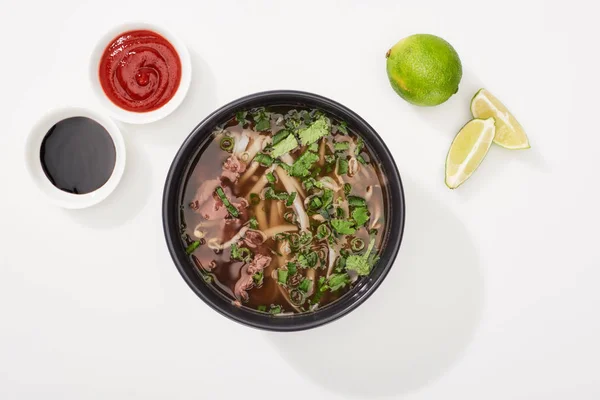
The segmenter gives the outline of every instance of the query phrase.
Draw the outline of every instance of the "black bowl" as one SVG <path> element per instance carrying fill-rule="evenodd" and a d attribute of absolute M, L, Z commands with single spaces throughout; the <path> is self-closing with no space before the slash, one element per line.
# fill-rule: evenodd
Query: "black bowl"
<path fill-rule="evenodd" d="M 238 322 L 253 327 L 273 331 L 294 331 L 308 329 L 323 325 L 345 315 L 360 305 L 376 290 L 388 273 L 398 253 L 403 233 L 405 217 L 405 203 L 401 179 L 391 153 L 375 130 L 357 114 L 340 104 L 324 97 L 310 93 L 295 91 L 270 91 L 250 95 L 234 101 L 215 111 L 197 126 L 187 138 L 175 157 L 167 177 L 163 197 L 163 226 L 167 244 L 173 260 L 183 278 L 197 295 L 216 311 Z M 347 122 L 349 126 L 361 135 L 379 162 L 382 173 L 387 178 L 386 199 L 387 232 L 384 237 L 383 249 L 380 260 L 369 276 L 363 279 L 351 290 L 336 301 L 314 312 L 287 316 L 276 316 L 233 305 L 231 300 L 218 293 L 204 281 L 187 255 L 181 239 L 180 227 L 181 223 L 180 209 L 185 181 L 199 152 L 208 143 L 211 133 L 216 126 L 227 121 L 238 111 L 256 107 L 277 105 L 302 106 L 321 109 Z"/>

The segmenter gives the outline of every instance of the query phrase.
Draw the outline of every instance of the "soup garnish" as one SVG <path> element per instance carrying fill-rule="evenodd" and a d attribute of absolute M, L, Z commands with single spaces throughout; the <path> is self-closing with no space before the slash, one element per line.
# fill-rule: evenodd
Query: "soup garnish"
<path fill-rule="evenodd" d="M 281 314 L 310 312 L 334 302 L 346 293 L 376 266 L 385 228 L 385 183 L 378 164 L 360 136 L 345 123 L 319 110 L 279 106 L 240 111 L 228 121 L 215 129 L 208 144 L 200 151 L 190 171 L 183 194 L 182 215 L 182 238 L 186 251 L 207 283 L 237 305 L 272 314 Z"/>

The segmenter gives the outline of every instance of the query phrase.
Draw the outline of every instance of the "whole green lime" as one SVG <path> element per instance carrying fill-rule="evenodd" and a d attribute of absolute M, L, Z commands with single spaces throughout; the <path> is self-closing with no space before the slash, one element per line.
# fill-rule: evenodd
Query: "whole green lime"
<path fill-rule="evenodd" d="M 415 34 L 401 40 L 386 53 L 387 63 L 387 74 L 392 87 L 402 98 L 413 104 L 421 106 L 435 106 L 444 102 L 457 92 L 462 75 L 462 68 L 460 59 L 454 48 L 445 40 L 437 36 L 429 34 Z"/>

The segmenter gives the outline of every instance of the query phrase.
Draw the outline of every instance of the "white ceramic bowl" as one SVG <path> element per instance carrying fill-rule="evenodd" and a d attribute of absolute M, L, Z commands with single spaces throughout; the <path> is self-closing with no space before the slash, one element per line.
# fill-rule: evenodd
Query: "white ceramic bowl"
<path fill-rule="evenodd" d="M 164 28 L 152 24 L 139 22 L 140 23 L 128 23 L 117 26 L 106 33 L 98 42 L 91 55 L 89 68 L 90 78 L 93 90 L 101 104 L 109 113 L 114 118 L 127 123 L 136 124 L 141 124 L 155 122 L 165 117 L 175 110 L 182 102 L 188 91 L 191 81 L 191 73 L 192 67 L 189 53 L 186 46 L 179 38 L 169 31 Z M 111 101 L 106 95 L 100 83 L 99 76 L 99 67 L 101 58 L 106 48 L 116 37 L 125 32 L 133 30 L 149 30 L 157 33 L 162 36 L 171 43 L 178 54 L 181 62 L 181 78 L 179 86 L 173 97 L 164 105 L 158 109 L 146 112 L 134 112 L 123 109 Z"/>
<path fill-rule="evenodd" d="M 25 158 L 27 169 L 35 185 L 47 199 L 59 206 L 71 209 L 85 208 L 97 204 L 108 196 L 117 186 L 123 174 L 126 160 L 125 144 L 119 129 L 113 120 L 103 114 L 90 109 L 66 107 L 50 111 L 39 120 L 32 129 L 27 139 L 25 151 Z M 107 182 L 97 190 L 86 194 L 74 194 L 63 191 L 54 186 L 47 177 L 42 167 L 40 152 L 43 139 L 51 128 L 58 122 L 71 117 L 86 117 L 94 120 L 104 127 L 111 137 L 115 146 L 116 158 L 113 171 Z"/>

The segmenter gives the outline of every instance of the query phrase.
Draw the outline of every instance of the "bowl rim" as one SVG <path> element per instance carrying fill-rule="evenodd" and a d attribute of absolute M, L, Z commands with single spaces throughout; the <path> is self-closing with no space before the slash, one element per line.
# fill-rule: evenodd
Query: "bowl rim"
<path fill-rule="evenodd" d="M 232 320 L 247 326 L 269 331 L 287 332 L 304 330 L 321 326 L 338 319 L 352 311 L 365 302 L 382 283 L 394 263 L 401 245 L 405 223 L 405 199 L 402 181 L 392 154 L 382 139 L 372 127 L 356 113 L 343 105 L 323 96 L 307 92 L 292 90 L 273 90 L 251 94 L 235 100 L 221 107 L 209 115 L 196 126 L 184 141 L 174 158 L 167 175 L 164 188 L 162 210 L 164 236 L 172 259 L 181 275 L 193 292 L 214 310 Z M 279 104 L 304 105 L 322 109 L 337 116 L 342 116 L 366 141 L 384 168 L 387 181 L 388 199 L 397 201 L 401 204 L 386 204 L 390 222 L 380 260 L 376 269 L 349 292 L 336 301 L 314 312 L 284 316 L 275 316 L 232 305 L 202 280 L 186 254 L 181 241 L 179 214 L 180 210 L 180 195 L 190 166 L 202 144 L 212 132 L 215 126 L 229 118 L 241 109 Z"/>
<path fill-rule="evenodd" d="M 126 149 L 125 142 L 119 128 L 113 120 L 104 114 L 94 109 L 79 107 L 63 106 L 51 110 L 44 114 L 32 127 L 26 140 L 25 149 L 25 160 L 26 168 L 33 184 L 49 201 L 61 207 L 69 209 L 80 209 L 92 206 L 100 202 L 110 195 L 117 187 L 124 172 L 126 161 Z M 100 124 L 107 131 L 114 143 L 116 157 L 113 172 L 105 184 L 92 192 L 84 194 L 74 194 L 66 192 L 54 186 L 47 177 L 43 169 L 40 157 L 41 144 L 48 131 L 58 122 L 73 117 L 87 117 Z"/>
<path fill-rule="evenodd" d="M 168 29 L 153 23 L 133 21 L 120 24 L 113 27 L 104 33 L 97 41 L 89 57 L 89 80 L 96 99 L 109 114 L 113 118 L 126 123 L 135 124 L 143 124 L 155 122 L 166 117 L 178 108 L 186 96 L 191 83 L 192 73 L 192 65 L 189 51 L 186 45 L 178 36 Z M 180 59 L 181 65 L 181 78 L 179 86 L 171 99 L 158 109 L 146 112 L 135 112 L 126 110 L 113 103 L 104 92 L 99 80 L 99 70 L 100 60 L 107 46 L 119 35 L 132 30 L 150 30 L 160 35 L 172 44 Z"/>

